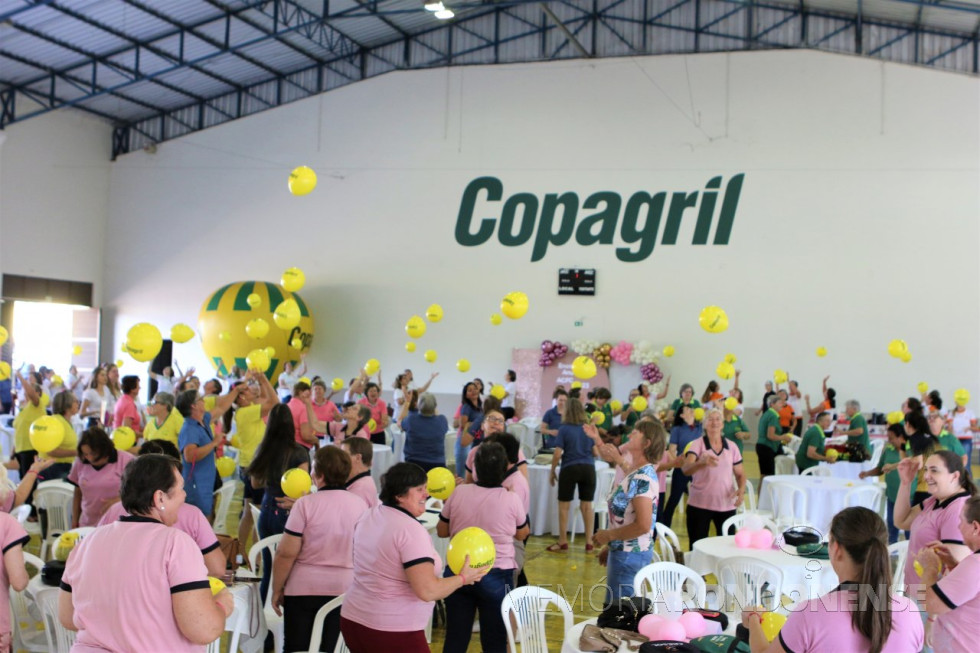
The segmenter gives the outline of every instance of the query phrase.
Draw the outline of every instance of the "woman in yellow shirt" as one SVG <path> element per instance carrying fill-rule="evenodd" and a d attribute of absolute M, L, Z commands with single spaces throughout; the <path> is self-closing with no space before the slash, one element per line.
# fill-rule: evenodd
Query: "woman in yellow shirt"
<path fill-rule="evenodd" d="M 185 419 L 174 409 L 175 399 L 172 394 L 165 392 L 158 392 L 154 397 L 153 403 L 146 410 L 152 418 L 148 421 L 143 434 L 145 441 L 160 439 L 170 442 L 177 448 L 178 442 L 178 436 Z"/>
<path fill-rule="evenodd" d="M 71 422 L 72 417 L 79 412 L 80 402 L 71 391 L 65 390 L 55 395 L 52 404 L 52 413 L 61 424 L 63 431 L 63 438 L 60 444 L 53 450 L 47 453 L 46 457 L 55 459 L 55 463 L 47 471 L 44 476 L 44 480 L 62 479 L 66 478 L 76 457 L 76 451 L 78 439 L 75 429 Z"/>

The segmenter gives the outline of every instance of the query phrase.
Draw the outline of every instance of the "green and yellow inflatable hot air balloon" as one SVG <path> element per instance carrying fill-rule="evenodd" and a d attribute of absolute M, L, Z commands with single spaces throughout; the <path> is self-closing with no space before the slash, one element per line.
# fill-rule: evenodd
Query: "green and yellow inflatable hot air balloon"
<path fill-rule="evenodd" d="M 272 347 L 278 356 L 270 358 L 265 374 L 272 382 L 276 382 L 285 362 L 298 363 L 302 354 L 311 348 L 314 332 L 314 320 L 307 306 L 297 293 L 292 293 L 273 283 L 256 281 L 244 281 L 226 285 L 212 293 L 205 301 L 199 314 L 198 327 L 204 351 L 219 373 L 226 374 L 234 364 L 242 371 L 247 369 L 246 357 L 254 350 Z M 287 330 L 279 328 L 274 318 L 275 309 L 291 298 L 299 308 L 299 323 Z M 257 339 L 246 334 L 246 324 L 258 318 L 265 320 L 270 327 L 264 337 Z M 263 300 L 253 308 L 247 299 L 254 294 Z"/>

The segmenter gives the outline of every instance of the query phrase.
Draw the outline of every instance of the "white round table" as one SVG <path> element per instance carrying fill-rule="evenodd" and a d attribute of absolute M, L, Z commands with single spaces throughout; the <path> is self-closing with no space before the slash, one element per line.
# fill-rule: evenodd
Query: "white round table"
<path fill-rule="evenodd" d="M 389 468 L 395 464 L 395 455 L 390 445 L 373 444 L 373 457 L 371 469 L 371 475 L 375 482 L 376 486 L 380 489 L 381 485 L 381 477 Z"/>
<path fill-rule="evenodd" d="M 840 461 L 832 464 L 821 462 L 817 465 L 821 468 L 830 470 L 830 476 L 834 478 L 839 478 L 862 483 L 873 483 L 877 479 L 873 476 L 866 479 L 859 479 L 859 473 L 875 468 L 870 461 L 860 462 L 861 463 Z"/>
<path fill-rule="evenodd" d="M 530 502 L 529 513 L 531 524 L 532 534 L 537 536 L 550 533 L 558 537 L 559 531 L 557 482 L 553 487 L 550 483 L 550 465 L 528 464 L 528 478 L 530 489 Z M 595 464 L 597 473 L 597 487 L 611 486 L 611 480 L 615 475 L 615 471 L 605 461 L 597 460 Z M 572 502 L 569 513 L 569 529 L 573 521 L 573 511 L 578 511 L 578 499 Z M 608 497 L 594 496 L 593 505 L 606 502 Z M 576 523 L 576 532 L 583 532 L 580 518 Z M 599 475 L 606 475 L 608 483 L 600 482 Z"/>
<path fill-rule="evenodd" d="M 839 584 L 837 577 L 828 560 L 813 559 L 791 554 L 777 548 L 764 549 L 742 548 L 735 546 L 734 536 L 703 538 L 695 543 L 692 551 L 685 556 L 685 564 L 701 575 L 711 573 L 718 577 L 718 564 L 725 559 L 735 557 L 745 557 L 754 558 L 772 564 L 781 570 L 783 575 L 783 584 L 782 593 L 790 597 L 795 602 L 815 597 Z"/>
<path fill-rule="evenodd" d="M 775 481 L 789 483 L 802 489 L 807 497 L 806 513 L 793 515 L 811 524 L 823 534 L 828 534 L 833 516 L 845 507 L 845 498 L 848 492 L 859 486 L 864 486 L 864 482 L 832 477 L 789 475 L 776 475 L 763 478 L 758 505 L 759 511 L 773 511 L 772 497 L 768 489 L 768 484 Z"/>

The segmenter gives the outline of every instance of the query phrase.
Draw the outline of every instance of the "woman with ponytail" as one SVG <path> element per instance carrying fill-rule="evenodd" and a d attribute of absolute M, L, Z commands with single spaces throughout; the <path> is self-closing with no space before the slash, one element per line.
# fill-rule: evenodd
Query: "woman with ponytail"
<path fill-rule="evenodd" d="M 864 507 L 845 508 L 835 516 L 831 524 L 829 539 L 829 560 L 842 583 L 828 594 L 796 607 L 773 642 L 769 643 L 762 628 L 760 612 L 743 612 L 743 624 L 749 630 L 751 651 L 771 653 L 790 652 L 799 653 L 833 651 L 843 652 L 864 651 L 871 653 L 908 653 L 921 651 L 925 639 L 922 621 L 912 601 L 904 596 L 890 595 L 891 573 L 885 524 L 878 514 Z"/>

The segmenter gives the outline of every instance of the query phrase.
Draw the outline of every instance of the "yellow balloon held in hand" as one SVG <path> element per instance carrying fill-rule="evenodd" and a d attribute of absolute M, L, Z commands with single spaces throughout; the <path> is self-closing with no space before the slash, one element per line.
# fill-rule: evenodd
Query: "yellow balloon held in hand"
<path fill-rule="evenodd" d="M 29 432 L 29 437 L 31 445 L 35 450 L 41 454 L 45 454 L 58 447 L 62 442 L 64 438 L 64 430 L 62 424 L 55 416 L 44 415 L 33 422 L 30 427 Z"/>
<path fill-rule="evenodd" d="M 827 350 L 825 347 L 821 346 L 816 349 L 816 355 L 821 358 L 826 356 L 827 354 Z"/>
<path fill-rule="evenodd" d="M 377 429 L 377 422 L 372 418 L 367 421 L 366 427 L 370 433 L 375 433 Z"/>
<path fill-rule="evenodd" d="M 834 449 L 827 449 L 825 454 L 829 461 L 836 461 L 840 455 L 838 450 Z"/>
<path fill-rule="evenodd" d="M 291 267 L 284 271 L 281 276 L 280 285 L 286 290 L 290 292 L 296 292 L 302 289 L 305 284 L 305 274 L 299 268 Z"/>
<path fill-rule="evenodd" d="M 380 368 L 380 363 L 378 359 L 372 358 L 365 363 L 363 370 L 369 377 L 377 373 Z"/>
<path fill-rule="evenodd" d="M 664 356 L 670 358 L 668 357 L 672 357 L 675 353 L 675 347 L 671 345 L 669 345 L 664 347 L 663 352 Z"/>
<path fill-rule="evenodd" d="M 415 352 L 417 348 L 416 343 L 412 341 L 408 341 L 407 343 L 406 341 L 405 348 L 406 352 L 410 353 L 414 353 Z"/>
<path fill-rule="evenodd" d="M 787 373 L 781 369 L 775 370 L 773 375 L 774 381 L 776 384 L 786 383 L 788 379 Z"/>
<path fill-rule="evenodd" d="M 426 313 L 426 319 L 430 322 L 435 323 L 440 321 L 443 317 L 443 311 L 442 307 L 438 304 L 432 304 L 427 308 Z"/>
<path fill-rule="evenodd" d="M 312 480 L 310 474 L 304 470 L 299 468 L 293 468 L 286 471 L 281 478 L 281 488 L 285 495 L 293 499 L 297 499 L 309 493 L 312 487 Z"/>
<path fill-rule="evenodd" d="M 219 477 L 224 478 L 231 476 L 234 473 L 236 466 L 235 460 L 227 456 L 222 456 L 215 461 L 216 469 Z"/>
<path fill-rule="evenodd" d="M 572 371 L 574 376 L 579 379 L 586 380 L 593 378 L 597 372 L 595 361 L 586 356 L 577 356 L 572 363 Z"/>
<path fill-rule="evenodd" d="M 497 326 L 502 323 L 502 319 L 501 315 L 497 313 L 493 313 L 490 317 L 490 321 L 492 325 Z"/>
<path fill-rule="evenodd" d="M 128 450 L 134 447 L 136 443 L 136 435 L 133 429 L 125 426 L 115 428 L 112 434 L 112 438 L 114 445 L 117 450 Z"/>
<path fill-rule="evenodd" d="M 621 401 L 613 399 L 609 402 L 610 408 L 613 413 L 617 413 L 623 410 L 623 405 Z"/>
<path fill-rule="evenodd" d="M 469 559 L 469 568 L 474 569 L 491 568 L 495 560 L 495 547 L 492 539 L 488 533 L 479 527 L 468 527 L 458 532 L 450 541 L 447 551 L 447 563 L 454 574 L 459 574 L 468 555 Z"/>
<path fill-rule="evenodd" d="M 591 422 L 593 425 L 600 426 L 605 422 L 605 414 L 601 411 L 595 411 L 591 413 Z"/>
<path fill-rule="evenodd" d="M 344 385 L 343 379 L 337 377 L 332 380 L 331 385 L 331 389 L 336 392 L 343 389 Z"/>
<path fill-rule="evenodd" d="M 726 331 L 729 325 L 726 312 L 719 307 L 711 305 L 704 308 L 699 315 L 699 323 L 704 330 L 710 333 L 720 333 Z"/>
<path fill-rule="evenodd" d="M 785 624 L 787 620 L 787 616 L 774 612 L 765 612 L 761 618 L 761 624 L 763 632 L 769 642 L 773 642 L 778 635 L 781 629 Z"/>
<path fill-rule="evenodd" d="M 695 421 L 699 422 L 703 421 L 705 413 L 704 409 L 700 407 L 694 409 L 694 415 Z"/>
<path fill-rule="evenodd" d="M 315 189 L 317 182 L 317 175 L 312 169 L 306 166 L 300 166 L 293 169 L 289 175 L 288 186 L 290 192 L 296 196 L 305 196 Z"/>
<path fill-rule="evenodd" d="M 736 410 L 738 406 L 738 400 L 734 397 L 727 397 L 724 402 L 724 406 L 727 410 L 732 411 Z"/>
<path fill-rule="evenodd" d="M 455 476 L 450 470 L 444 467 L 436 467 L 427 471 L 427 491 L 430 496 L 440 500 L 447 500 L 455 488 Z"/>
<path fill-rule="evenodd" d="M 405 328 L 406 334 L 415 339 L 422 337 L 425 333 L 427 328 L 424 320 L 419 315 L 413 315 L 406 323 Z"/>
<path fill-rule="evenodd" d="M 81 355 L 82 351 L 82 347 L 79 345 L 75 345 L 72 349 L 72 354 L 75 356 Z"/>
<path fill-rule="evenodd" d="M 641 396 L 637 396 L 631 401 L 631 406 L 635 412 L 641 413 L 647 409 L 648 405 L 647 399 Z"/>
<path fill-rule="evenodd" d="M 431 350 L 426 350 L 424 354 L 424 358 L 426 362 L 432 363 L 436 362 L 437 358 L 437 351 L 429 349 Z"/>
<path fill-rule="evenodd" d="M 459 372 L 464 373 L 470 370 L 471 366 L 470 362 L 466 359 L 459 359 L 456 364 L 456 367 Z"/>
<path fill-rule="evenodd" d="M 529 304 L 527 295 L 522 292 L 510 292 L 501 301 L 500 306 L 501 312 L 510 319 L 519 319 L 525 315 L 528 309 Z"/>
<path fill-rule="evenodd" d="M 171 340 L 179 344 L 183 344 L 190 341 L 194 337 L 195 333 L 191 327 L 183 323 L 177 323 L 171 329 L 170 336 Z"/>
<path fill-rule="evenodd" d="M 247 322 L 245 329 L 247 335 L 253 339 L 263 339 L 268 333 L 270 328 L 268 322 L 260 317 Z"/>
<path fill-rule="evenodd" d="M 288 331 L 298 326 L 301 319 L 301 313 L 297 301 L 293 298 L 286 299 L 277 306 L 273 315 L 273 320 L 280 329 Z"/>
<path fill-rule="evenodd" d="M 263 373 L 267 371 L 271 363 L 270 358 L 264 349 L 254 349 L 247 354 L 246 358 L 246 362 L 248 369 L 257 370 Z"/>
<path fill-rule="evenodd" d="M 490 395 L 502 401 L 506 395 L 506 389 L 501 385 L 493 385 L 490 391 Z"/>
<path fill-rule="evenodd" d="M 220 579 L 212 576 L 208 576 L 209 586 L 213 597 L 219 593 L 226 588 L 226 584 Z"/>
<path fill-rule="evenodd" d="M 246 299 L 247 304 L 252 308 L 259 308 L 262 304 L 262 300 L 261 296 L 257 293 L 252 292 L 248 295 Z"/>

